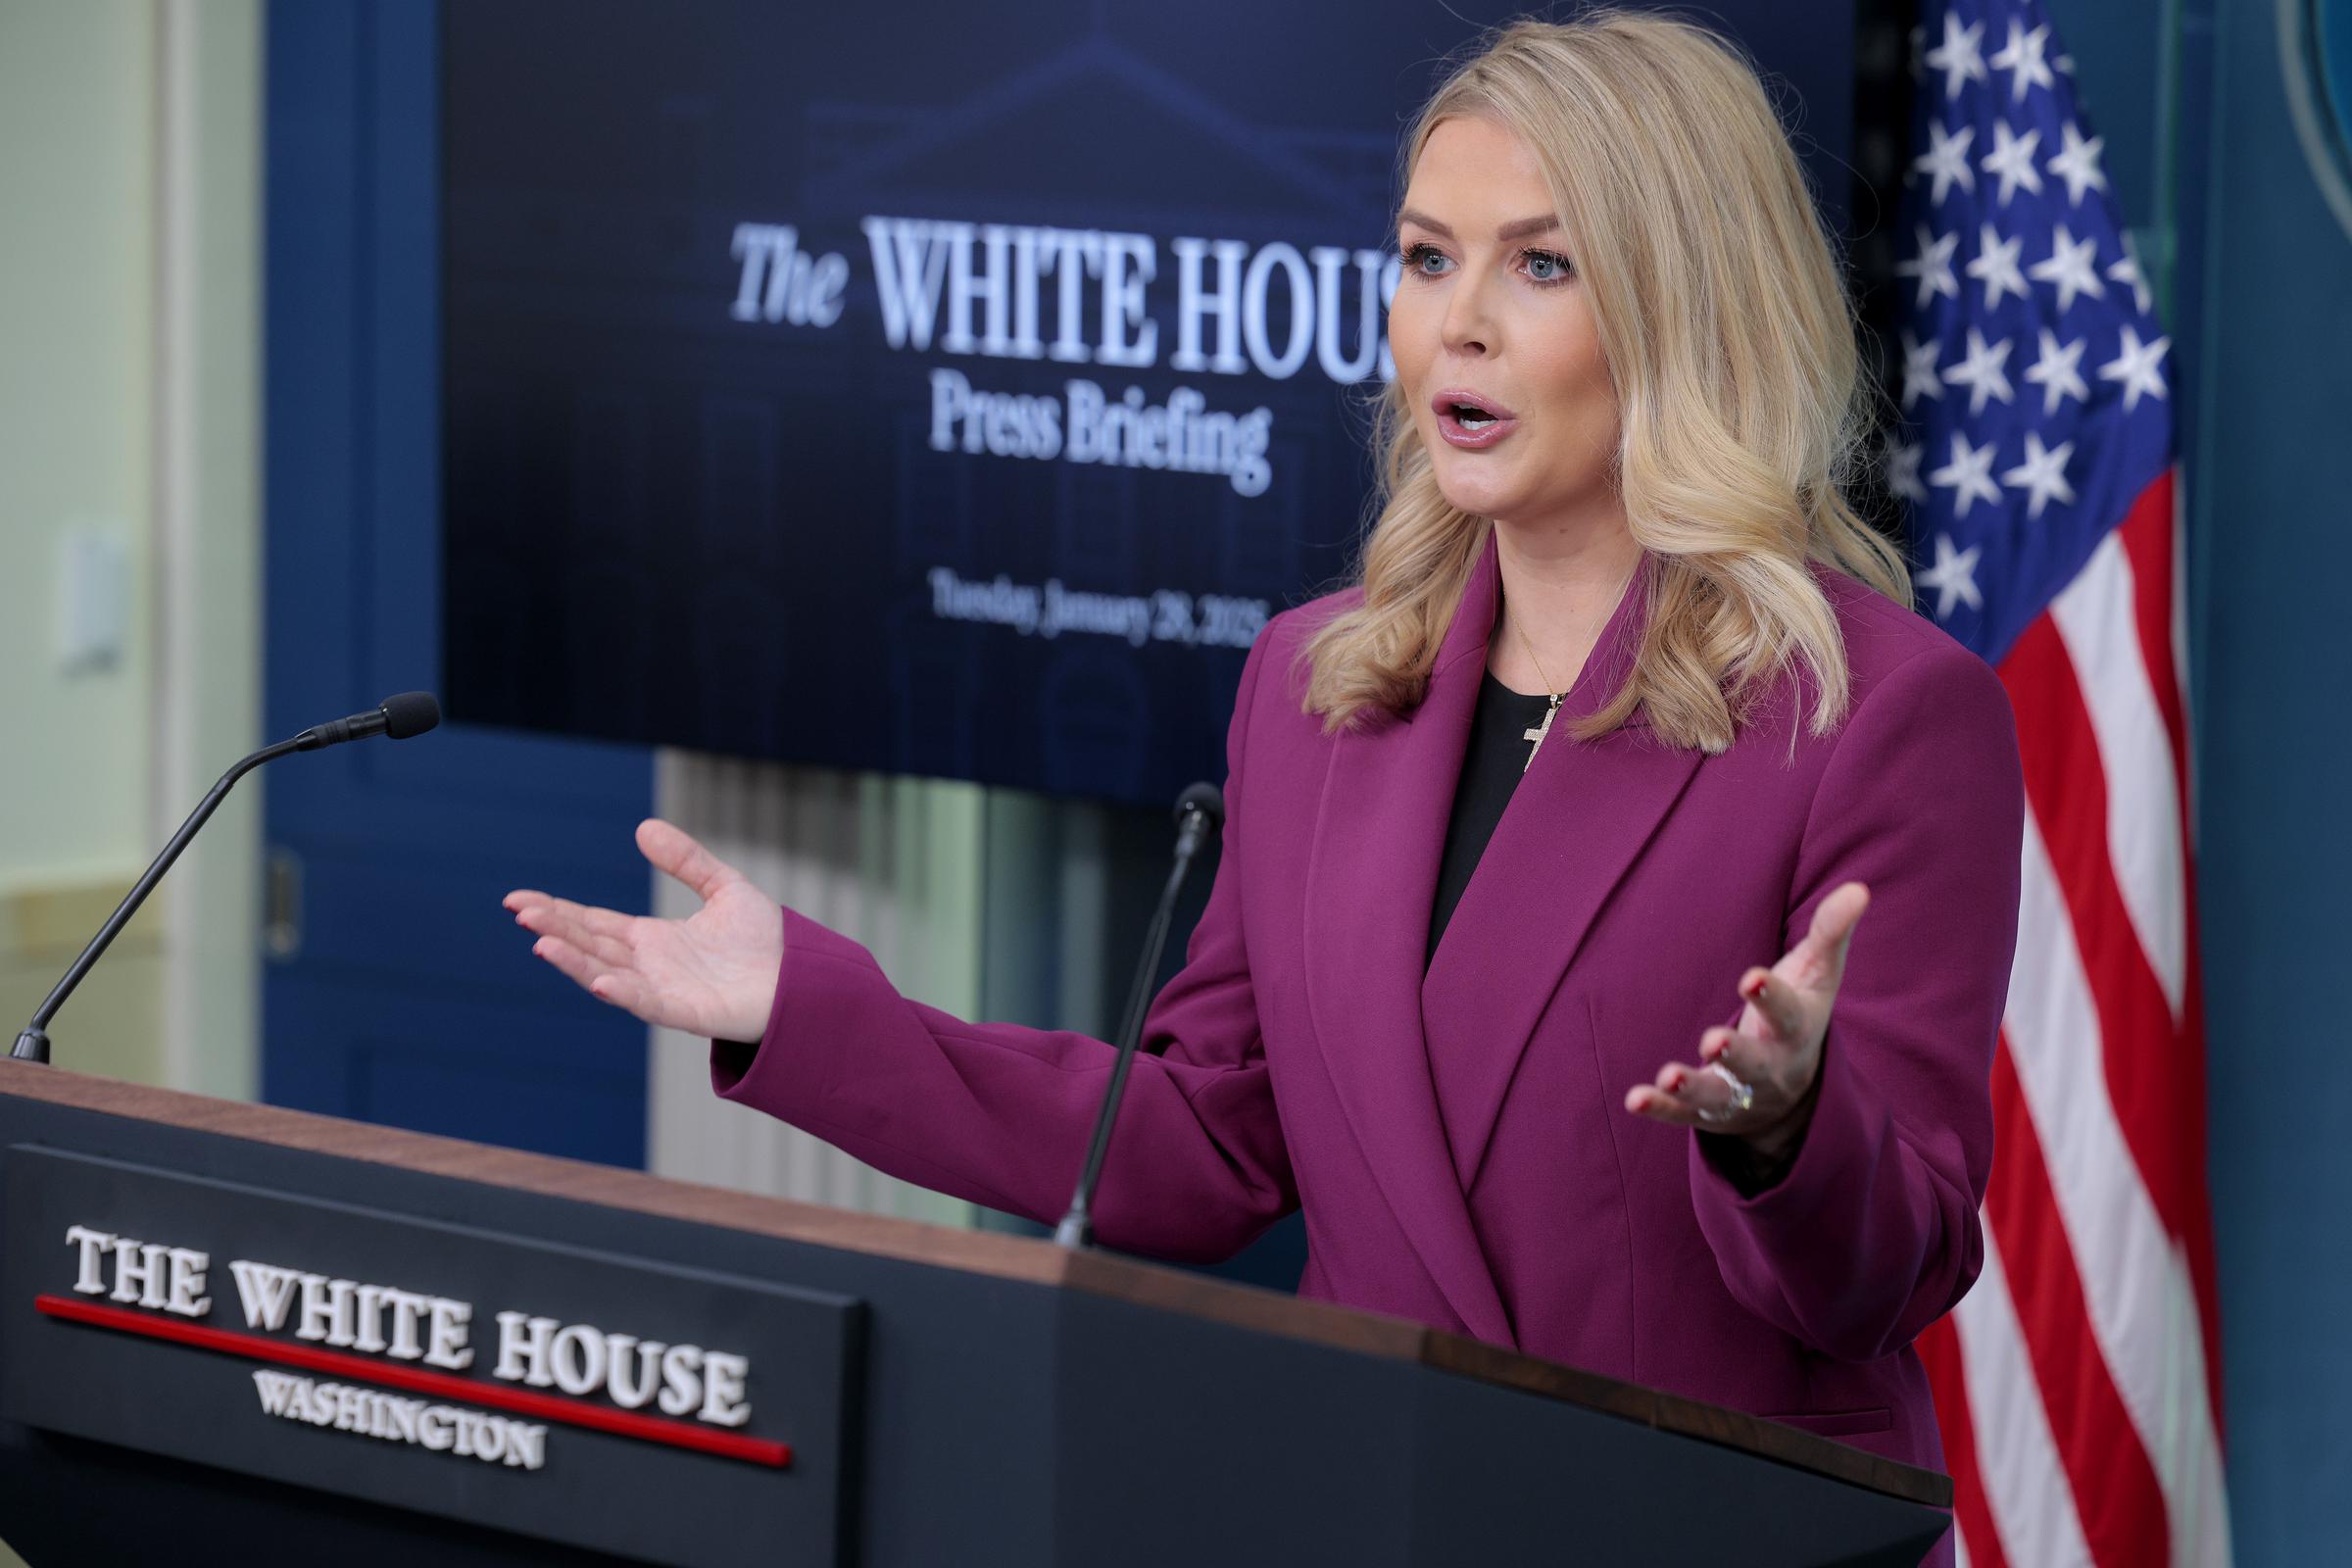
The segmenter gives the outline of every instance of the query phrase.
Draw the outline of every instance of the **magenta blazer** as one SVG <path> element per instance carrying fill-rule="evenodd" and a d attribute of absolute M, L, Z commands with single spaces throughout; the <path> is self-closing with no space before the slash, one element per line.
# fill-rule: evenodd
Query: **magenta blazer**
<path fill-rule="evenodd" d="M 1958 1300 L 1980 1269 L 1979 1201 L 1993 1145 L 1987 1081 L 2015 941 L 2023 796 L 2012 712 L 1993 670 L 1925 620 L 1839 573 L 1816 567 L 1841 626 L 1853 682 L 1850 715 L 1827 738 L 1806 735 L 1784 686 L 1723 756 L 1664 747 L 1639 722 L 1589 745 L 1555 729 L 1516 790 L 1425 974 L 1423 959 L 1444 835 L 1499 597 L 1491 537 L 1415 711 L 1334 737 L 1300 708 L 1302 635 L 1356 589 L 1277 615 L 1247 658 L 1230 730 L 1224 856 L 1185 963 L 1150 1010 L 1095 1208 L 1103 1242 L 1173 1260 L 1220 1259 L 1301 1206 L 1310 1253 L 1298 1291 L 1801 1426 L 1917 1465 L 1941 1463 L 1930 1394 L 1912 1339 Z M 911 1182 L 1052 1224 L 1068 1202 L 1114 1052 L 1082 1034 L 964 1020 L 900 996 L 862 947 L 790 910 L 770 1023 L 757 1049 L 713 1047 L 713 1086 Z M 1795 1165 L 1776 1187 L 1743 1199 L 1694 1133 L 1629 1114 L 1623 1097 L 1670 1059 L 1694 1060 L 1702 1029 L 1738 1017 L 1740 974 L 1780 957 L 1828 891 L 1852 878 L 1872 888 L 1827 1040 L 1817 1105 Z M 1638 647 L 1644 595 L 1638 580 L 1604 630 L 1562 716 L 1596 709 Z"/>

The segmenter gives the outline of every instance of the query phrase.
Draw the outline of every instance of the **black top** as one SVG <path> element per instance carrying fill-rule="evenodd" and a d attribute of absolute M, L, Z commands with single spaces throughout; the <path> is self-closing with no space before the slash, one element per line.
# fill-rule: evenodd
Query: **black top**
<path fill-rule="evenodd" d="M 1483 677 L 1446 831 L 1425 956 L 1426 967 L 1525 768 L 1531 748 L 1523 732 L 1540 725 L 1550 701 L 1546 695 L 1515 693 L 1487 669 Z"/>
<path fill-rule="evenodd" d="M 1525 769 L 1532 747 L 1524 732 L 1541 724 L 1549 699 L 1542 694 L 1520 694 L 1506 687 L 1489 670 L 1484 673 L 1447 825 L 1425 956 L 1425 970 Z M 1701 1131 L 1699 1141 L 1709 1157 L 1742 1195 L 1752 1197 L 1777 1184 L 1794 1163 L 1802 1139 L 1774 1159 L 1760 1155 L 1743 1140 Z M 1819 1090 L 1818 1076 L 1806 1099 Z M 1696 1041 L 1690 1042 L 1690 1054 L 1695 1056 Z"/>

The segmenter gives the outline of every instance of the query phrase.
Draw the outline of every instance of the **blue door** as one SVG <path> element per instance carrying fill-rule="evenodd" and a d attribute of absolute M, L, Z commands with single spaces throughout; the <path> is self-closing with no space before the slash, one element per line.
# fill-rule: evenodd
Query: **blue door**
<path fill-rule="evenodd" d="M 529 954 L 529 940 L 498 905 L 507 889 L 528 884 L 627 910 L 647 907 L 650 884 L 630 835 L 652 802 L 650 752 L 451 723 L 410 742 L 370 741 L 280 760 L 263 777 L 272 944 L 264 981 L 263 1095 L 270 1102 L 612 1163 L 644 1163 L 646 1030 L 630 1016 L 593 1002 Z M 266 108 L 266 729 L 272 739 L 374 705 L 390 692 L 440 686 L 437 6 L 383 0 L 277 0 L 268 15 Z"/>

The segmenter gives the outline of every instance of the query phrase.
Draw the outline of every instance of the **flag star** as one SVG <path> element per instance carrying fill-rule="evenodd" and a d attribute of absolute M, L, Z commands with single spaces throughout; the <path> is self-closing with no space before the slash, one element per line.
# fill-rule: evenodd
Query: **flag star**
<path fill-rule="evenodd" d="M 1919 443 L 1890 443 L 1886 450 L 1886 484 L 1892 493 L 1914 503 L 1925 504 L 1929 497 L 1929 492 L 1921 480 L 1919 471 L 1924 453 Z"/>
<path fill-rule="evenodd" d="M 1974 172 L 1967 158 L 1967 151 L 1974 135 L 1974 125 L 1962 126 L 1955 132 L 1947 132 L 1941 122 L 1931 120 L 1928 126 L 1931 142 L 1929 150 L 1914 161 L 1913 171 L 1930 174 L 1932 181 L 1932 203 L 1941 203 L 1951 185 L 1956 183 L 1965 191 L 1974 191 Z"/>
<path fill-rule="evenodd" d="M 1896 263 L 1897 275 L 1918 277 L 1919 281 L 1918 307 L 1924 308 L 1938 294 L 1959 299 L 1959 287 L 1951 264 L 1959 238 L 1957 231 L 1936 238 L 1926 224 L 1916 224 L 1916 231 L 1919 254 L 1914 260 Z"/>
<path fill-rule="evenodd" d="M 1934 486 L 1953 490 L 1955 515 L 1965 516 L 1976 498 L 1997 504 L 2000 498 L 2000 488 L 1990 475 L 1996 448 L 1989 442 L 1982 448 L 1972 448 L 1963 433 L 1952 432 L 1952 461 L 1928 476 Z"/>
<path fill-rule="evenodd" d="M 2059 296 L 2058 311 L 2062 315 L 2081 293 L 2102 299 L 2105 291 L 2098 277 L 2095 266 L 2096 236 L 2091 235 L 2076 243 L 2066 224 L 2060 223 L 2055 226 L 2052 255 L 2029 270 L 2030 275 L 2039 281 L 2051 282 L 2057 287 Z"/>
<path fill-rule="evenodd" d="M 2054 87 L 2054 77 L 2044 56 L 2049 32 L 2048 25 L 2036 26 L 2028 33 L 2017 20 L 2010 20 L 2007 45 L 1988 61 L 1992 68 L 2013 72 L 2013 102 L 2022 101 L 2030 86 Z"/>
<path fill-rule="evenodd" d="M 2158 363 L 2170 346 L 2169 337 L 2161 336 L 2143 345 L 2134 327 L 2128 324 L 2122 327 L 2122 343 L 2117 359 L 2099 368 L 2100 379 L 2123 383 L 2125 409 L 2127 413 L 2134 409 L 2139 396 L 2143 392 L 2162 400 L 2167 394 Z"/>
<path fill-rule="evenodd" d="M 2023 372 L 2028 383 L 2042 385 L 2044 393 L 2044 416 L 2054 414 L 2065 396 L 2071 395 L 2079 401 L 2087 401 L 2088 387 L 2078 371 L 2088 339 L 2078 339 L 2062 348 L 2053 332 L 2044 327 L 2039 334 L 2039 355 L 2035 363 Z"/>
<path fill-rule="evenodd" d="M 1945 97 L 1956 97 L 1965 81 L 1989 79 L 1980 48 L 1985 24 L 1982 22 L 1963 27 L 1948 10 L 1943 18 L 1943 36 L 1940 45 L 1925 54 L 1926 63 L 1945 75 Z"/>
<path fill-rule="evenodd" d="M 2047 162 L 2046 169 L 2066 182 L 2071 206 L 2079 206 L 2087 189 L 2107 190 L 2107 182 L 2099 164 L 2103 138 L 2083 138 L 2075 122 L 2070 119 L 2061 125 L 2063 148 Z"/>
<path fill-rule="evenodd" d="M 1938 532 L 1936 542 L 1936 564 L 1915 573 L 1915 582 L 1922 588 L 1935 590 L 1938 595 L 1936 612 L 1939 620 L 1948 617 L 1956 599 L 1974 610 L 1982 609 L 1982 598 L 1974 579 L 1974 571 L 1982 551 L 1982 546 L 1971 546 L 1965 551 L 1955 551 L 1950 535 Z"/>
<path fill-rule="evenodd" d="M 2005 206 L 2020 184 L 2038 195 L 2042 188 L 2041 174 L 2032 159 L 2039 139 L 2038 129 L 2029 129 L 2023 137 L 2016 136 L 2006 121 L 1998 121 L 1994 127 L 1995 149 L 1982 161 L 1980 168 L 1999 178 L 1998 203 Z"/>
<path fill-rule="evenodd" d="M 1933 337 L 1923 343 L 1914 340 L 1907 329 L 1900 333 L 1904 359 L 1901 403 L 1906 414 L 1919 396 L 1940 401 L 1940 378 L 1936 365 L 1939 343 Z"/>
<path fill-rule="evenodd" d="M 2144 316 L 2151 309 L 2152 295 L 2139 263 L 2134 242 L 2128 231 L 2121 235 L 2126 254 L 2123 259 L 2109 267 L 2105 274 L 2110 280 L 2125 284 L 2132 290 L 2136 310 Z"/>
<path fill-rule="evenodd" d="M 2075 494 L 2065 475 L 2065 466 L 2073 451 L 2074 442 L 2063 442 L 2055 450 L 2045 449 L 2038 433 L 2030 429 L 2026 434 L 2027 455 L 2024 463 L 2000 475 L 2010 487 L 2027 489 L 2030 493 L 2028 517 L 2038 519 L 2046 502 L 2053 498 L 2065 505 L 2075 504 Z"/>
<path fill-rule="evenodd" d="M 2014 393 L 2005 371 L 2005 365 L 2013 345 L 2013 340 L 2004 338 L 1995 346 L 1987 345 L 1978 328 L 1970 327 L 1968 333 L 1968 350 L 1962 362 L 1945 369 L 1941 376 L 1946 383 L 1971 387 L 1970 415 L 1981 413 L 1988 395 L 2005 403 L 2013 401 Z"/>
<path fill-rule="evenodd" d="M 1989 312 L 1998 306 L 2005 290 L 2016 293 L 2021 299 L 2028 298 L 2030 290 L 2019 266 L 2023 235 L 2012 235 L 2004 244 L 1993 224 L 1984 222 L 1982 226 L 1980 255 L 1964 269 L 1968 276 L 1984 281 L 1985 291 L 1984 309 Z"/>

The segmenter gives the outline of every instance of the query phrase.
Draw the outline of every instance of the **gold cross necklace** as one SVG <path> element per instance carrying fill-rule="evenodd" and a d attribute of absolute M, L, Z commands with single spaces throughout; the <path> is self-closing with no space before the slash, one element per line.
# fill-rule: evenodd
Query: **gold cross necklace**
<path fill-rule="evenodd" d="M 1565 693 L 1552 690 L 1547 675 L 1544 672 L 1532 647 L 1517 619 L 1513 618 L 1512 623 L 1538 671 L 1539 678 L 1548 696 L 1548 705 L 1540 724 L 1524 730 L 1522 738 L 1533 743 L 1528 758 L 1523 765 L 1523 774 L 1528 770 L 1547 734 Z"/>

